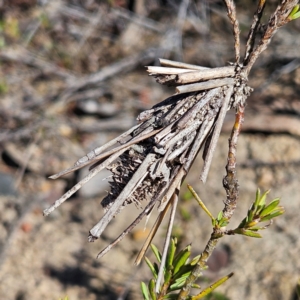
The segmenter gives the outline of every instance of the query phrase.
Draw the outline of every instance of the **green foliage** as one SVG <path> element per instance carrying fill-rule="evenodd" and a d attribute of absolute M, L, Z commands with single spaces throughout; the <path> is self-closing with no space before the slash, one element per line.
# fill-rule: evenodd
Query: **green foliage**
<path fill-rule="evenodd" d="M 207 215 L 211 218 L 213 225 L 214 227 L 214 224 L 215 220 L 210 212 L 203 202 L 195 191 L 192 187 L 193 186 L 188 185 L 187 184 L 188 188 L 194 197 L 195 199 L 203 210 L 205 211 Z"/>
<path fill-rule="evenodd" d="M 227 226 L 228 222 L 228 219 L 223 216 L 223 212 L 221 211 L 220 211 L 216 219 L 214 219 L 212 223 L 214 227 L 220 228 L 223 227 Z"/>
<path fill-rule="evenodd" d="M 211 292 L 219 286 L 225 282 L 231 277 L 233 276 L 233 273 L 228 274 L 230 275 L 225 276 L 213 284 L 209 287 L 204 290 L 197 295 L 192 297 L 191 299 L 194 300 L 196 300 L 204 298 L 206 296 L 211 295 Z M 216 299 L 227 299 L 222 294 L 218 294 L 221 296 Z"/>
<path fill-rule="evenodd" d="M 266 191 L 263 195 L 260 194 L 260 190 L 258 189 L 256 194 L 256 198 L 255 200 L 249 209 L 246 217 L 242 221 L 237 228 L 231 231 L 236 234 L 240 234 L 252 237 L 261 238 L 261 235 L 257 231 L 267 228 L 272 222 L 273 218 L 280 216 L 284 213 L 284 208 L 281 206 L 279 206 L 280 200 L 279 198 L 275 198 L 268 204 L 266 204 L 266 198 L 269 192 L 270 191 Z M 263 226 L 259 224 L 264 222 L 269 222 L 269 224 Z"/>
<path fill-rule="evenodd" d="M 148 284 L 141 282 L 141 287 L 143 298 L 145 300 L 172 299 L 177 299 L 179 290 L 185 285 L 186 280 L 190 275 L 196 264 L 200 259 L 199 255 L 190 260 L 191 250 L 191 244 L 178 252 L 177 251 L 177 238 L 172 238 L 168 251 L 166 262 L 164 266 L 164 275 L 163 282 L 159 289 L 159 293 L 156 293 L 155 288 L 159 270 L 157 263 L 151 263 L 149 259 L 146 256 L 145 260 L 152 273 L 153 277 Z M 195 296 L 188 297 L 190 299 L 200 299 L 206 296 L 232 276 L 232 274 L 229 274 L 207 288 L 203 290 Z M 151 249 L 159 263 L 161 259 L 161 254 L 155 246 L 151 244 Z M 200 289 L 199 284 L 193 284 L 193 288 Z"/>
<path fill-rule="evenodd" d="M 288 17 L 290 21 L 291 20 L 294 20 L 300 17 L 300 14 L 299 5 L 296 5 L 291 12 Z"/>
<path fill-rule="evenodd" d="M 166 262 L 164 268 L 164 281 L 159 290 L 165 294 L 164 299 L 172 299 L 174 291 L 180 290 L 189 274 L 190 274 L 194 266 L 190 263 L 191 246 L 189 245 L 180 251 L 175 255 L 177 246 L 177 238 L 172 239 L 169 247 Z M 156 263 L 152 264 L 148 258 L 145 258 L 146 262 L 150 269 L 152 273 L 154 278 L 150 280 L 148 286 L 144 283 L 141 284 L 142 292 L 144 299 L 159 299 L 155 292 L 155 285 L 158 274 L 158 268 Z M 151 248 L 155 256 L 160 264 L 161 258 L 161 254 L 154 245 L 151 245 Z"/>
<path fill-rule="evenodd" d="M 200 206 L 206 213 L 211 219 L 213 227 L 219 228 L 224 227 L 228 224 L 228 222 L 227 218 L 223 217 L 223 213 L 221 210 L 219 213 L 217 217 L 218 218 L 214 218 L 209 210 L 197 194 L 194 190 L 189 184 L 188 187 L 188 188 L 193 196 Z"/>
<path fill-rule="evenodd" d="M 186 285 L 187 279 L 191 276 L 195 267 L 201 265 L 201 271 L 207 268 L 206 264 L 207 258 L 211 253 L 204 252 L 191 259 L 191 245 L 186 246 L 183 250 L 177 251 L 177 239 L 173 237 L 168 249 L 166 261 L 163 267 L 163 283 L 156 288 L 162 255 L 156 246 L 152 244 L 151 248 L 158 263 L 151 263 L 147 256 L 145 260 L 152 273 L 153 277 L 146 286 L 142 281 L 141 286 L 143 299 L 149 300 L 170 299 L 177 299 L 179 291 Z M 261 236 L 257 231 L 267 228 L 271 223 L 274 218 L 284 213 L 284 208 L 280 205 L 280 199 L 276 198 L 267 204 L 266 201 L 269 190 L 261 195 L 260 190 L 257 190 L 255 199 L 248 211 L 246 216 L 241 222 L 237 228 L 233 230 L 224 230 L 229 223 L 228 219 L 224 216 L 223 211 L 218 212 L 218 217 L 214 218 L 208 209 L 191 186 L 187 185 L 189 190 L 203 210 L 205 211 L 212 221 L 213 229 L 213 239 L 218 239 L 225 235 L 240 234 L 251 237 L 260 238 Z M 217 281 L 194 296 L 187 296 L 189 300 L 206 299 L 226 300 L 227 298 L 221 294 L 212 293 L 215 289 L 229 279 L 234 274 L 232 273 Z M 193 283 L 192 288 L 200 289 L 199 285 Z M 260 225 L 265 222 L 270 222 L 266 225 Z"/>
<path fill-rule="evenodd" d="M 143 299 L 148 300 L 150 300 L 149 295 L 148 289 L 145 283 L 143 282 L 141 282 L 141 289 L 142 291 Z"/>

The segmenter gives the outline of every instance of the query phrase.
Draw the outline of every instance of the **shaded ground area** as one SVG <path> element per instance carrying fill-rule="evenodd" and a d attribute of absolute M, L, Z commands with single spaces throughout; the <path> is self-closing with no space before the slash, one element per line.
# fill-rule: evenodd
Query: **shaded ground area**
<path fill-rule="evenodd" d="M 147 76 L 143 66 L 156 64 L 159 57 L 212 67 L 225 65 L 234 58 L 230 25 L 221 1 L 191 1 L 187 7 L 184 1 L 90 1 L 59 1 L 43 2 L 15 0 L 0 6 L 1 19 L 0 54 L 0 93 L 0 146 L 1 151 L 0 174 L 0 299 L 58 299 L 68 295 L 70 299 L 141 299 L 138 282 L 150 279 L 150 272 L 145 265 L 134 267 L 133 262 L 155 218 L 154 212 L 144 232 L 145 221 L 127 238 L 101 260 L 94 259 L 98 252 L 122 231 L 138 213 L 137 207 L 129 206 L 108 227 L 101 240 L 94 243 L 87 243 L 87 232 L 104 214 L 99 202 L 106 193 L 108 172 L 102 174 L 46 219 L 41 212 L 83 176 L 84 170 L 55 181 L 48 180 L 48 176 L 72 165 L 81 156 L 132 126 L 138 113 L 174 93 L 173 89 L 160 86 Z M 244 127 L 238 146 L 238 172 L 241 194 L 241 201 L 232 222 L 234 227 L 243 218 L 258 186 L 263 190 L 271 189 L 270 198 L 281 197 L 287 213 L 264 232 L 262 240 L 240 237 L 225 237 L 211 261 L 204 286 L 223 275 L 233 271 L 236 275 L 219 290 L 231 299 L 296 299 L 294 289 L 300 274 L 299 253 L 300 249 L 299 234 L 300 125 L 299 112 L 300 61 L 298 32 L 300 27 L 298 20 L 279 31 L 251 74 L 250 84 L 255 90 L 248 102 Z M 206 186 L 198 181 L 202 160 L 200 155 L 186 181 L 192 184 L 214 215 L 222 209 L 222 202 L 225 198 L 222 182 L 227 152 L 227 142 L 233 119 L 233 112 L 228 114 Z M 182 246 L 192 242 L 194 255 L 202 250 L 210 234 L 210 222 L 193 200 L 183 200 L 186 189 L 184 185 L 174 231 L 182 238 Z M 254 10 L 251 0 L 246 11 L 247 1 L 236 1 L 244 42 L 252 16 L 248 12 Z M 165 226 L 162 227 L 154 242 L 162 247 Z"/>

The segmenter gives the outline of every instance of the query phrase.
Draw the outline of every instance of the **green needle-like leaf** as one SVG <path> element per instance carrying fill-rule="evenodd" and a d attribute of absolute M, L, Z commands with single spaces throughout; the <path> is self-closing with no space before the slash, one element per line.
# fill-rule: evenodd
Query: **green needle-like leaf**
<path fill-rule="evenodd" d="M 221 210 L 218 214 L 217 219 L 219 222 L 221 220 L 223 216 L 223 212 Z"/>
<path fill-rule="evenodd" d="M 264 222 L 272 219 L 283 214 L 286 211 L 282 208 L 284 207 L 278 207 L 278 209 L 274 210 L 273 211 L 273 212 L 266 216 L 261 219 L 261 222 Z"/>
<path fill-rule="evenodd" d="M 297 11 L 298 13 L 299 7 L 299 5 L 295 5 L 290 14 L 290 15 L 294 15 Z"/>
<path fill-rule="evenodd" d="M 176 257 L 175 258 L 173 265 L 174 265 L 174 269 L 173 273 L 175 274 L 179 271 L 182 266 L 186 264 L 187 261 L 190 256 L 191 252 L 190 249 L 191 249 L 190 245 L 178 253 Z"/>
<path fill-rule="evenodd" d="M 272 201 L 264 208 L 260 214 L 260 217 L 263 217 L 267 215 L 273 211 L 278 205 L 280 202 L 280 200 L 281 199 L 277 198 Z"/>
<path fill-rule="evenodd" d="M 194 197 L 195 199 L 201 207 L 207 214 L 211 219 L 213 222 L 214 218 L 206 206 L 195 191 L 192 187 L 191 185 L 187 185 L 188 188 Z"/>
<path fill-rule="evenodd" d="M 177 279 L 176 280 L 172 285 L 171 283 L 170 290 L 175 290 L 181 288 L 184 284 L 190 273 L 190 272 L 183 275 L 183 276 Z"/>
<path fill-rule="evenodd" d="M 166 270 L 164 274 L 164 277 L 165 283 L 169 283 L 171 279 L 172 275 L 172 270 Z"/>
<path fill-rule="evenodd" d="M 193 266 L 197 264 L 201 256 L 201 254 L 198 255 L 191 260 L 190 265 Z"/>
<path fill-rule="evenodd" d="M 150 294 L 150 296 L 152 300 L 157 300 L 157 296 L 155 290 L 155 280 L 153 279 L 151 279 L 148 286 Z"/>
<path fill-rule="evenodd" d="M 199 289 L 201 289 L 201 286 L 198 284 L 194 283 L 192 286 L 192 288 Z"/>
<path fill-rule="evenodd" d="M 159 268 L 158 264 L 154 262 L 153 265 L 156 272 L 157 275 L 159 272 Z"/>
<path fill-rule="evenodd" d="M 260 197 L 261 199 L 260 194 L 260 189 L 258 188 L 256 192 L 256 197 L 253 207 L 257 207 L 259 205 Z"/>
<path fill-rule="evenodd" d="M 292 20 L 298 19 L 300 16 L 300 12 L 298 12 L 292 16 Z"/>
<path fill-rule="evenodd" d="M 171 300 L 177 300 L 178 299 L 178 295 L 176 294 L 170 294 L 166 295 L 162 298 L 164 299 L 168 300 L 166 299 Z"/>
<path fill-rule="evenodd" d="M 179 282 L 175 282 L 177 283 L 171 285 L 169 289 L 170 293 L 171 292 L 181 289 L 184 285 L 187 277 L 185 279 Z"/>
<path fill-rule="evenodd" d="M 255 231 L 256 231 L 264 229 L 266 228 L 259 226 L 254 226 L 256 227 L 252 227 L 248 230 Z"/>
<path fill-rule="evenodd" d="M 246 236 L 258 238 L 262 238 L 262 236 L 258 233 L 251 230 L 242 230 L 242 232 L 240 233 L 238 233 Z"/>
<path fill-rule="evenodd" d="M 248 212 L 247 217 L 242 221 L 241 226 L 242 227 L 244 227 L 245 224 L 252 221 L 255 215 L 256 209 L 256 207 L 254 203 L 253 203 L 251 207 Z"/>
<path fill-rule="evenodd" d="M 288 19 L 293 20 L 294 20 L 300 17 L 299 6 L 300 5 L 296 5 L 291 12 L 288 17 Z"/>
<path fill-rule="evenodd" d="M 271 190 L 267 190 L 261 197 L 260 199 L 256 210 L 256 214 L 260 213 L 265 207 L 266 202 L 266 198 L 268 194 L 270 191 Z"/>
<path fill-rule="evenodd" d="M 150 246 L 156 258 L 159 263 L 161 262 L 161 258 L 162 256 L 158 249 L 157 248 L 154 244 L 151 244 Z"/>
<path fill-rule="evenodd" d="M 228 220 L 224 218 L 222 218 L 219 223 L 220 228 L 221 227 L 224 227 L 228 225 Z"/>
<path fill-rule="evenodd" d="M 204 297 L 210 293 L 214 290 L 219 286 L 225 282 L 230 278 L 232 277 L 234 273 L 230 273 L 230 274 L 224 277 L 217 281 L 209 287 L 204 290 L 197 295 L 192 297 L 191 300 L 196 300 L 200 299 Z"/>
<path fill-rule="evenodd" d="M 166 267 L 169 268 L 173 265 L 173 262 L 176 249 L 176 243 L 174 239 L 172 239 L 169 247 L 166 261 Z"/>
<path fill-rule="evenodd" d="M 141 287 L 143 298 L 145 300 L 150 300 L 147 286 L 146 285 L 144 282 L 141 282 Z"/>
<path fill-rule="evenodd" d="M 174 275 L 173 277 L 173 281 L 185 276 L 191 272 L 194 267 L 195 266 L 193 266 L 189 264 L 190 265 L 185 265 L 181 267 L 179 271 L 175 274 Z"/>
<path fill-rule="evenodd" d="M 158 275 L 157 271 L 154 266 L 146 256 L 145 258 L 144 258 L 153 275 L 155 278 L 156 280 Z"/>

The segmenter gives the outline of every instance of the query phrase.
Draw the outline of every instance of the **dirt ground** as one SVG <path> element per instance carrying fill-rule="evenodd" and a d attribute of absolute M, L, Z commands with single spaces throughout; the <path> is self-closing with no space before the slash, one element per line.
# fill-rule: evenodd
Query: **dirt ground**
<path fill-rule="evenodd" d="M 173 94 L 174 90 L 160 85 L 147 75 L 143 66 L 156 64 L 159 57 L 212 67 L 223 66 L 234 59 L 231 28 L 221 1 L 191 1 L 186 8 L 183 1 L 50 1 L 14 0 L 0 2 L 0 125 L 0 299 L 14 300 L 41 299 L 58 300 L 68 295 L 69 300 L 84 299 L 142 299 L 139 285 L 141 281 L 148 282 L 151 275 L 145 263 L 138 267 L 134 266 L 134 260 L 155 219 L 155 211 L 147 224 L 143 220 L 132 233 L 100 260 L 96 260 L 97 253 L 124 230 L 140 211 L 134 206 L 127 206 L 110 224 L 100 240 L 93 243 L 87 241 L 88 232 L 104 213 L 100 203 L 108 188 L 108 172 L 103 172 L 47 218 L 41 213 L 86 174 L 86 169 L 54 181 L 47 178 L 51 175 L 71 166 L 77 159 L 95 147 L 103 144 L 132 126 L 138 113 Z M 279 196 L 287 212 L 262 233 L 263 239 L 229 236 L 223 238 L 209 263 L 210 267 L 201 283 L 203 287 L 232 271 L 236 275 L 217 290 L 229 299 L 296 300 L 295 288 L 300 275 L 299 211 L 300 207 L 300 68 L 299 35 L 300 21 L 296 20 L 278 32 L 267 50 L 258 61 L 250 76 L 249 85 L 255 88 L 247 103 L 244 126 L 238 144 L 238 176 L 240 187 L 240 200 L 230 227 L 237 225 L 245 215 L 258 187 L 263 191 L 271 189 L 269 200 Z M 206 185 L 200 184 L 199 173 L 203 162 L 200 154 L 185 182 L 193 186 L 214 215 L 222 209 L 225 193 L 222 185 L 228 148 L 228 139 L 234 119 L 234 112 L 228 112 Z M 184 198 L 187 189 L 184 183 L 174 229 L 181 238 L 181 245 L 192 243 L 192 251 L 195 256 L 202 250 L 211 233 L 211 222 L 194 200 Z M 237 1 L 243 43 L 246 39 L 254 8 L 252 1 Z M 166 227 L 164 223 L 153 242 L 161 249 Z M 265 20 L 275 4 L 267 7 Z"/>

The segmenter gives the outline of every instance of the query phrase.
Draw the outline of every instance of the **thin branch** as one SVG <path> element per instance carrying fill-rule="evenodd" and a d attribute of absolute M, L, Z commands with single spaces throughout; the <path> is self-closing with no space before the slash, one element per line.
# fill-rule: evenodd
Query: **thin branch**
<path fill-rule="evenodd" d="M 205 183 L 207 178 L 208 172 L 210 168 L 211 163 L 213 156 L 219 137 L 225 117 L 228 109 L 230 100 L 233 92 L 233 86 L 230 86 L 226 92 L 226 94 L 221 110 L 220 110 L 218 118 L 216 122 L 216 126 L 213 132 L 212 138 L 209 146 L 208 153 L 205 159 L 203 169 L 201 174 L 200 179 L 203 183 Z"/>
<path fill-rule="evenodd" d="M 288 17 L 292 10 L 297 4 L 299 0 L 294 0 L 286 1 L 288 0 L 283 0 L 278 6 L 275 12 L 273 13 L 268 22 L 266 28 L 260 41 L 254 50 L 249 56 L 248 61 L 244 68 L 243 72 L 245 75 L 247 77 L 254 64 L 261 53 L 266 49 L 272 38 L 279 28 L 291 21 Z"/>
<path fill-rule="evenodd" d="M 180 68 L 185 69 L 198 70 L 209 69 L 209 68 L 196 65 L 184 63 L 183 62 L 179 62 L 165 59 L 159 58 L 159 63 L 160 61 L 161 66 L 168 67 Z"/>
<path fill-rule="evenodd" d="M 249 32 L 247 40 L 245 53 L 244 64 L 246 65 L 248 61 L 248 59 L 253 50 L 255 42 L 256 35 L 259 27 L 261 18 L 265 7 L 266 1 L 267 0 L 259 0 L 257 8 L 255 13 L 253 17 L 253 21 Z"/>
<path fill-rule="evenodd" d="M 94 149 L 88 153 L 84 156 L 77 160 L 77 161 L 75 164 L 75 166 L 86 166 L 82 164 L 89 163 L 93 162 L 92 159 L 93 159 L 101 154 L 105 150 L 109 148 L 118 143 L 125 138 L 126 138 L 135 130 L 141 125 L 139 124 L 134 126 L 119 136 L 115 138 L 107 143 L 101 146 Z M 53 179 L 56 179 L 55 175 L 54 175 L 50 177 Z"/>
<path fill-rule="evenodd" d="M 76 192 L 87 182 L 105 168 L 109 165 L 122 154 L 131 146 L 127 146 L 111 155 L 111 156 L 98 166 L 88 173 L 88 175 L 86 176 L 68 191 L 60 198 L 54 202 L 54 204 L 48 208 L 43 211 L 44 215 L 47 216 L 69 198 Z"/>
<path fill-rule="evenodd" d="M 159 291 L 164 271 L 165 265 L 166 260 L 169 246 L 173 227 L 175 215 L 177 207 L 178 201 L 178 196 L 180 188 L 181 183 L 180 183 L 174 193 L 170 202 L 172 202 L 172 208 L 169 220 L 168 227 L 165 240 L 161 261 L 155 288 L 157 294 Z"/>
<path fill-rule="evenodd" d="M 230 220 L 233 214 L 236 207 L 239 195 L 239 188 L 238 181 L 236 177 L 236 154 L 238 138 L 241 130 L 241 127 L 244 121 L 244 113 L 245 107 L 241 104 L 237 109 L 235 124 L 234 124 L 229 141 L 229 148 L 227 160 L 226 171 L 226 175 L 223 180 L 223 185 L 225 189 L 226 193 L 226 198 L 225 203 L 224 201 L 225 206 L 223 210 L 223 216 L 229 220 Z"/>
<path fill-rule="evenodd" d="M 176 68 L 167 67 L 153 66 L 147 66 L 146 69 L 147 72 L 151 74 L 150 75 L 164 74 L 169 75 L 176 75 L 178 74 L 190 72 L 194 71 L 193 69 L 181 68 L 176 67 Z"/>
<path fill-rule="evenodd" d="M 179 94 L 193 92 L 197 91 L 213 89 L 219 87 L 230 85 L 234 85 L 235 81 L 235 79 L 233 78 L 222 78 L 224 79 L 219 79 L 211 80 L 203 82 L 198 83 L 190 84 L 179 86 L 176 87 L 176 92 Z"/>
<path fill-rule="evenodd" d="M 87 154 L 92 156 L 91 157 L 85 156 L 78 160 L 73 167 L 69 168 L 51 176 L 48 178 L 55 179 L 56 179 L 64 175 L 68 174 L 77 170 L 83 167 L 99 161 L 110 156 L 114 154 L 118 151 L 123 151 L 122 153 L 131 146 L 138 142 L 148 138 L 154 135 L 161 130 L 157 130 L 153 130 L 153 131 L 142 134 L 135 138 L 130 141 L 124 145 L 122 145 L 99 155 L 95 156 L 94 151 L 94 150 Z M 104 147 L 107 148 L 106 144 Z"/>
<path fill-rule="evenodd" d="M 200 81 L 204 81 L 212 79 L 220 78 L 233 77 L 235 74 L 235 68 L 232 66 L 226 66 L 228 67 L 224 67 L 209 69 L 202 70 L 179 74 L 176 77 L 175 82 L 179 84 L 186 84 L 195 82 Z"/>
<path fill-rule="evenodd" d="M 240 58 L 240 32 L 239 25 L 236 14 L 236 9 L 235 4 L 233 0 L 224 0 L 225 3 L 227 7 L 228 15 L 229 18 L 233 26 L 233 30 L 235 42 L 234 46 L 235 48 L 236 63 L 239 64 Z"/>

